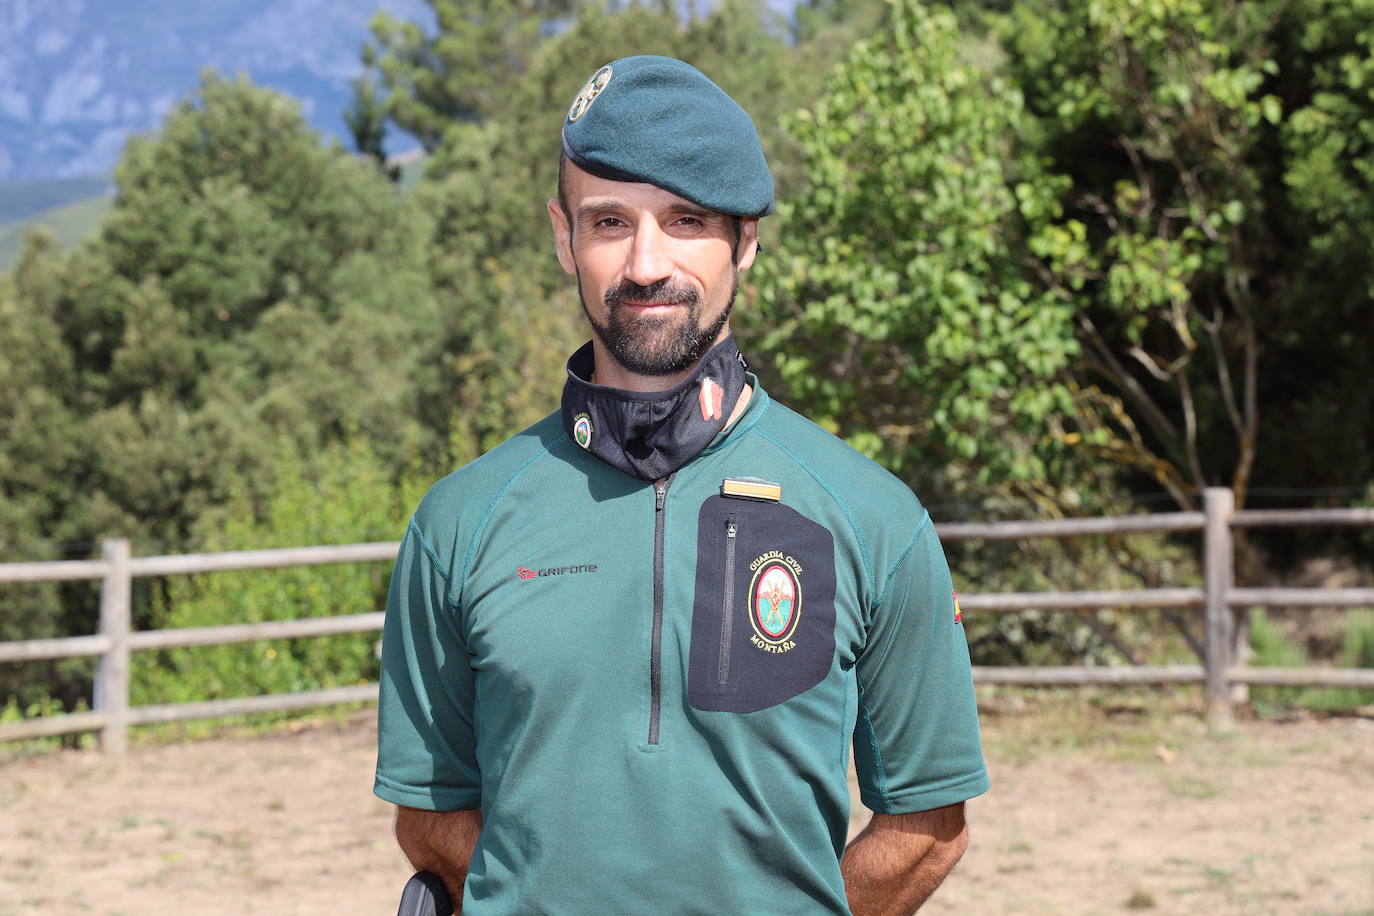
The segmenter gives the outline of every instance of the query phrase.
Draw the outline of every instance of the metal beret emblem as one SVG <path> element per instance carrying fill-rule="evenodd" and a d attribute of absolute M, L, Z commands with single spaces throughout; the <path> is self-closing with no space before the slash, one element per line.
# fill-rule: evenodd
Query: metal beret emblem
<path fill-rule="evenodd" d="M 610 82 L 613 72 L 612 67 L 608 65 L 602 67 L 594 73 L 575 98 L 568 112 L 568 122 L 575 122 L 586 112 L 592 103 Z"/>

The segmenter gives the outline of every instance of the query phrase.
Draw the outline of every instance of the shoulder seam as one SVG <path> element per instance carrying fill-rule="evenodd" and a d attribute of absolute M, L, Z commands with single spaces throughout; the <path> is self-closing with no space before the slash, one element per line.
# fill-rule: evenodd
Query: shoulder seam
<path fill-rule="evenodd" d="M 451 584 L 451 574 L 438 557 L 434 548 L 417 523 L 413 514 L 408 526 L 417 538 L 421 549 L 427 556 L 445 581 Z"/>
<path fill-rule="evenodd" d="M 457 590 L 460 602 L 466 580 L 471 569 L 477 546 L 494 511 L 497 504 L 513 484 L 537 461 L 546 455 L 555 447 L 568 439 L 566 432 L 561 436 L 525 461 L 501 487 L 493 497 L 474 530 L 466 552 L 461 576 Z"/>
<path fill-rule="evenodd" d="M 857 520 L 849 506 L 827 480 L 803 458 L 794 451 L 765 431 L 755 429 L 756 434 L 772 443 L 781 450 L 813 477 L 841 509 L 849 523 L 859 549 L 860 555 L 868 581 L 870 594 L 876 585 L 869 549 Z"/>
<path fill-rule="evenodd" d="M 921 522 L 907 544 L 902 550 L 883 582 L 882 588 L 875 598 L 873 606 L 875 610 L 881 606 L 893 579 L 915 547 L 917 542 L 925 530 L 931 523 L 931 516 L 927 509 Z"/>

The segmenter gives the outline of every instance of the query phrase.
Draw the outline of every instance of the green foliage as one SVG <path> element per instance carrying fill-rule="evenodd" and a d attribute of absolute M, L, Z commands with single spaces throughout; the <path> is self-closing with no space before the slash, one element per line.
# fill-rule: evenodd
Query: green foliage
<path fill-rule="evenodd" d="M 1242 506 L 1252 482 L 1345 485 L 1374 471 L 1370 417 L 1374 388 L 1352 359 L 1368 338 L 1371 247 L 1353 226 L 1368 222 L 1369 139 L 1374 133 L 1367 83 L 1374 8 L 1369 3 L 1181 0 L 1171 3 L 1021 0 L 1003 22 L 1009 70 L 1038 119 L 1038 144 L 1055 172 L 1069 176 L 1059 227 L 1082 242 L 1068 253 L 1037 251 L 1052 284 L 1077 299 L 1083 354 L 1072 426 L 1095 455 L 1141 472 L 1189 507 L 1206 484 L 1232 485 Z"/>
<path fill-rule="evenodd" d="M 368 159 L 392 181 L 397 182 L 400 177 L 400 168 L 386 165 L 385 139 L 386 135 L 386 107 L 378 91 L 374 76 L 370 73 L 353 81 L 354 97 L 343 115 L 358 153 Z"/>
<path fill-rule="evenodd" d="M 364 50 L 366 64 L 376 67 L 387 93 L 389 115 L 401 127 L 419 139 L 428 151 L 439 147 L 450 130 L 462 122 L 480 121 L 506 108 L 510 77 L 525 72 L 534 53 L 548 32 L 551 21 L 567 14 L 572 4 L 564 0 L 429 0 L 437 25 L 437 34 L 429 35 L 416 23 L 400 20 L 383 10 L 377 13 L 372 24 L 373 40 Z"/>
<path fill-rule="evenodd" d="M 21 758 L 53 751 L 63 747 L 94 748 L 98 742 L 93 734 L 85 733 L 9 742 L 0 746 L 0 764 L 16 758 Z M 23 705 L 12 696 L 0 708 L 0 726 L 17 723 L 37 718 L 61 716 L 64 712 L 61 702 L 45 697 Z M 78 712 L 89 711 L 85 703 L 78 703 L 73 711 Z"/>
<path fill-rule="evenodd" d="M 1096 455 L 1146 473 L 1188 507 L 1203 486 L 1218 483 L 1234 486 L 1241 504 L 1255 466 L 1258 408 L 1253 396 L 1261 314 L 1274 306 L 1271 288 L 1260 279 L 1277 239 L 1268 214 L 1264 178 L 1283 102 L 1268 87 L 1277 68 L 1268 39 L 1280 2 L 1099 3 L 1094 0 L 1027 0 L 1015 6 L 1004 27 L 1010 70 L 1040 120 L 1041 144 L 1055 171 L 1069 176 L 1057 229 L 1076 244 L 1034 252 L 1044 265 L 1049 285 L 1075 298 L 1086 358 L 1073 421 L 1084 442 Z"/>
<path fill-rule="evenodd" d="M 252 480 L 280 437 L 306 448 L 337 439 L 346 427 L 359 429 L 391 457 L 425 450 L 426 433 L 407 412 L 437 309 L 417 240 L 426 222 L 397 197 L 390 183 L 339 149 L 322 147 L 293 104 L 268 91 L 208 75 L 197 98 L 180 105 L 157 136 L 134 139 L 116 174 L 120 193 L 98 236 L 66 257 L 40 239 L 31 244 L 0 304 L 0 335 L 27 341 L 0 374 L 18 434 L 0 468 L 0 492 L 26 506 L 36 529 L 57 541 L 91 541 L 108 534 L 178 540 L 205 508 L 222 499 L 231 469 Z M 427 454 L 436 458 L 442 438 L 433 437 Z"/>
<path fill-rule="evenodd" d="M 1064 297 L 1044 293 L 1023 267 L 1025 245 L 1055 243 L 1038 235 L 1035 223 L 1058 212 L 1054 198 L 1062 184 L 1011 148 L 1023 123 L 1022 102 L 1016 90 L 962 62 L 954 16 L 905 0 L 892 4 L 890 20 L 880 35 L 862 43 L 830 74 L 824 96 L 786 122 L 803 153 L 809 186 L 780 207 L 784 237 L 758 264 L 754 352 L 760 352 L 785 384 L 785 394 L 797 407 L 885 465 L 910 477 L 938 470 L 969 476 L 972 484 L 1040 480 L 1062 452 L 1046 425 L 1069 406 L 1070 392 L 1060 375 L 1078 349 L 1071 328 L 1072 304 Z"/>
<path fill-rule="evenodd" d="M 0 494 L 0 552 L 5 560 L 58 558 L 56 544 L 93 544 L 110 535 L 166 545 L 183 545 L 205 513 L 243 487 L 257 498 L 273 476 L 275 455 L 309 453 L 354 434 L 380 455 L 394 477 L 415 464 L 442 469 L 447 430 L 425 428 L 413 407 L 438 345 L 431 331 L 440 311 L 426 267 L 426 216 L 398 196 L 390 182 L 336 146 L 324 147 L 288 99 L 245 83 L 207 75 L 197 95 L 176 108 L 159 134 L 132 140 L 115 178 L 120 191 L 99 233 L 70 253 L 60 253 L 50 236 L 31 237 L 15 271 L 0 284 Z M 94 632 L 97 603 L 85 584 L 6 591 L 20 602 L 0 619 L 5 639 Z M 4 666 L 0 688 L 30 703 L 39 684 L 69 702 L 89 692 L 89 663 L 62 663 L 56 666 Z M 150 604 L 136 605 L 135 625 L 147 626 Z"/>
<path fill-rule="evenodd" d="M 1030 539 L 1022 541 L 954 542 L 945 546 L 957 590 L 984 593 L 1090 590 L 1134 590 L 1199 584 L 1201 578 L 1195 549 L 1160 534 L 1134 534 L 1064 540 Z M 1197 663 L 1184 631 L 1200 646 L 1202 637 L 1192 615 L 1111 608 L 1091 611 L 964 612 L 964 626 L 975 665 L 1069 665 Z M 1103 506 L 1110 515 L 1128 510 L 1125 500 Z"/>
<path fill-rule="evenodd" d="M 1374 691 L 1349 688 L 1311 687 L 1299 688 L 1254 685 L 1250 689 L 1252 702 L 1261 713 L 1292 708 L 1301 708 L 1331 712 L 1349 711 L 1374 703 Z M 1253 654 L 1250 664 L 1259 667 L 1305 667 L 1310 663 L 1307 650 L 1288 635 L 1280 625 L 1270 619 L 1263 608 L 1251 608 L 1249 612 L 1250 644 Z M 1343 650 L 1338 660 L 1339 667 L 1374 669 L 1374 611 L 1366 610 L 1351 611 L 1345 619 Z"/>
<path fill-rule="evenodd" d="M 1293 3 L 1285 34 L 1298 39 L 1286 68 L 1286 96 L 1304 101 L 1281 126 L 1282 189 L 1292 196 L 1284 240 L 1290 246 L 1281 281 L 1290 294 L 1283 320 L 1266 329 L 1265 341 L 1273 355 L 1270 382 L 1261 392 L 1271 434 L 1260 444 L 1267 454 L 1278 456 L 1275 480 L 1301 478 L 1317 485 L 1342 485 L 1374 478 L 1374 377 L 1362 366 L 1374 331 L 1374 184 L 1374 100 L 1368 91 L 1374 76 L 1374 5 L 1366 0 L 1305 0 Z"/>
<path fill-rule="evenodd" d="M 229 501 L 202 517 L 195 529 L 207 550 L 236 550 L 396 539 L 402 521 L 419 499 L 424 486 L 414 474 L 395 484 L 379 456 L 361 440 L 333 444 L 308 459 L 288 452 L 273 462 L 274 478 L 270 490 L 261 499 L 242 481 L 234 480 Z M 135 654 L 132 666 L 132 701 L 135 705 L 309 690 L 376 680 L 376 633 L 356 634 L 202 647 Z M 362 613 L 384 608 L 389 566 L 377 563 L 213 573 L 170 578 L 154 601 L 153 625 L 158 628 L 198 627 Z"/>

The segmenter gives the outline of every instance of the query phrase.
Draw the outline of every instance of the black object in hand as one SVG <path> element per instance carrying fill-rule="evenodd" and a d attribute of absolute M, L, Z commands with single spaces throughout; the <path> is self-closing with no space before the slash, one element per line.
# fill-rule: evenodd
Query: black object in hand
<path fill-rule="evenodd" d="M 453 916 L 454 910 L 453 904 L 441 879 L 432 872 L 422 871 L 411 876 L 403 891 L 397 916 Z"/>

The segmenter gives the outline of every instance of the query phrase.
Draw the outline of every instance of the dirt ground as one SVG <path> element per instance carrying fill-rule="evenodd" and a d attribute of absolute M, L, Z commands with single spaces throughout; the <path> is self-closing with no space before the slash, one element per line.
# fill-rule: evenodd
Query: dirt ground
<path fill-rule="evenodd" d="M 1066 694 L 1028 700 L 1023 695 L 985 693 L 981 701 L 993 792 L 970 803 L 971 850 L 923 912 L 1047 914 L 1143 912 L 1227 914 L 1374 914 L 1374 718 L 1241 722 L 1229 734 L 1209 735 L 1188 701 Z M 390 807 L 370 794 L 375 734 L 370 710 L 341 721 L 305 723 L 268 736 L 215 738 L 184 744 L 138 746 L 119 762 L 85 750 L 52 753 L 0 762 L 0 916 L 15 914 L 391 914 L 409 871 L 389 836 Z"/>

